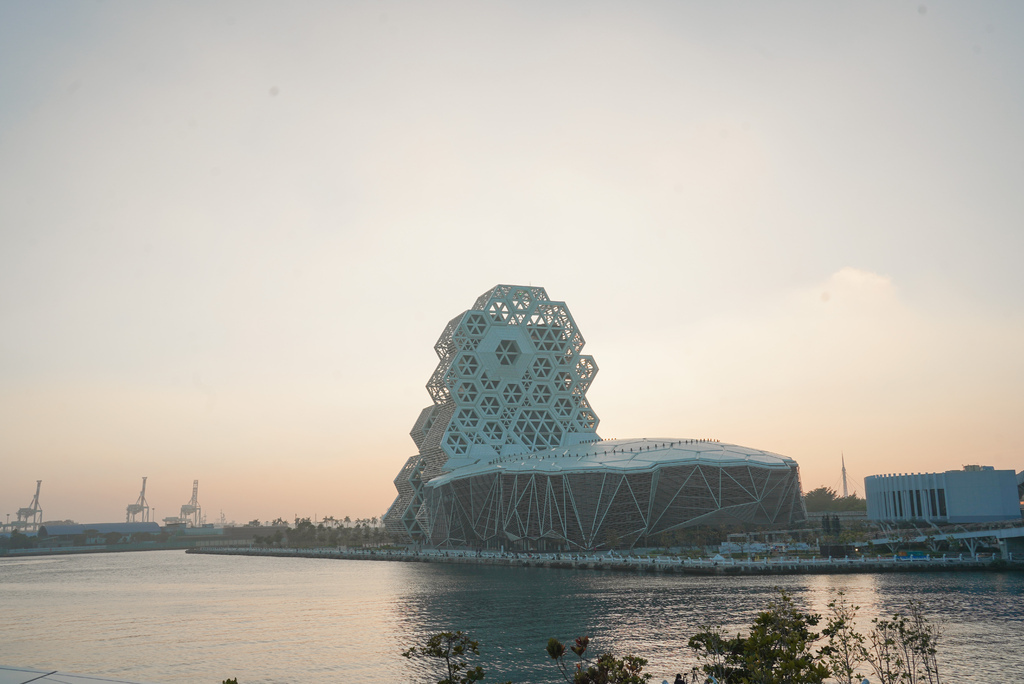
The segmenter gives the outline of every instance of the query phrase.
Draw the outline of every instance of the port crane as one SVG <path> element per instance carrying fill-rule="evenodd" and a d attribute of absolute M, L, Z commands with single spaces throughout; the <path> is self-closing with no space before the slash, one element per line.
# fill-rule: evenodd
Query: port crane
<path fill-rule="evenodd" d="M 17 512 L 17 518 L 16 527 L 24 529 L 37 529 L 42 522 L 42 510 L 39 501 L 39 497 L 41 485 L 41 480 L 37 480 L 37 486 L 34 497 L 28 507 L 20 508 Z"/>
<path fill-rule="evenodd" d="M 190 523 L 192 527 L 199 527 L 201 523 L 201 507 L 198 502 L 198 487 L 199 481 L 195 480 L 193 486 L 192 497 L 189 502 L 181 506 L 179 518 L 183 522 Z"/>
<path fill-rule="evenodd" d="M 145 497 L 146 485 L 147 477 L 142 477 L 142 489 L 137 502 L 126 507 L 126 522 L 137 522 L 141 513 L 141 522 L 150 522 L 150 508 Z"/>

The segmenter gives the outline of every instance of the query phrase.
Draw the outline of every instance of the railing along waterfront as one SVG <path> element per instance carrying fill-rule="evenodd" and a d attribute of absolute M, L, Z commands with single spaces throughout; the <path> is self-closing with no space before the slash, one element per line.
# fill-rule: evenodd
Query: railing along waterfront
<path fill-rule="evenodd" d="M 613 554 L 500 552 L 432 549 L 408 550 L 324 548 L 280 548 L 251 546 L 247 547 L 210 547 L 190 549 L 186 553 L 386 561 L 493 565 L 693 574 L 814 574 L 962 570 L 1024 570 L 1024 561 L 996 562 L 992 559 L 960 555 L 946 555 L 939 557 L 906 557 L 895 555 L 860 556 L 837 558 L 760 557 L 748 559 L 722 558 L 687 558 L 679 556 L 641 556 Z"/>

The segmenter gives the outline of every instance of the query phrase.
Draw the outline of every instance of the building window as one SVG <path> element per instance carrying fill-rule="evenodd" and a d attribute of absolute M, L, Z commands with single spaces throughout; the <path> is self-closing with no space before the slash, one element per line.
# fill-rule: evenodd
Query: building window
<path fill-rule="evenodd" d="M 939 488 L 938 492 L 939 512 L 941 517 L 947 517 L 947 510 L 944 489 Z"/>

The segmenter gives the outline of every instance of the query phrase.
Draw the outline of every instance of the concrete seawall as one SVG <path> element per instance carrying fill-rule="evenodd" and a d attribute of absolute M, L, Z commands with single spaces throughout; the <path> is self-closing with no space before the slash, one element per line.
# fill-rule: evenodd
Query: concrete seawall
<path fill-rule="evenodd" d="M 832 559 L 763 559 L 754 561 L 665 558 L 602 556 L 576 556 L 569 554 L 501 554 L 481 555 L 474 552 L 450 551 L 404 552 L 327 549 L 233 548 L 206 547 L 190 549 L 186 553 L 250 556 L 434 563 L 492 565 L 512 567 L 524 567 L 716 576 L 746 575 L 843 574 L 868 573 L 978 571 L 1024 571 L 1024 563 L 996 561 L 956 557 L 908 560 L 885 556 Z"/>
<path fill-rule="evenodd" d="M 183 550 L 192 548 L 192 544 L 186 543 L 145 542 L 132 544 L 115 544 L 109 545 L 101 544 L 85 546 L 61 547 L 52 547 L 4 550 L 0 551 L 0 558 L 22 559 L 30 557 L 36 557 L 62 555 L 75 555 L 105 553 L 141 552 L 148 551 Z"/>

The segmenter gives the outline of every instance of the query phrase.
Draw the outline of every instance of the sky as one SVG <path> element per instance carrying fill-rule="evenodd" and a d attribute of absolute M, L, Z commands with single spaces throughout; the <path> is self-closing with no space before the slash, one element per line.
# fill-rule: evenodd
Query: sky
<path fill-rule="evenodd" d="M 446 323 L 496 283 L 539 285 L 568 305 L 600 369 L 589 395 L 604 437 L 714 438 L 796 458 L 804 489 L 839 485 L 841 457 L 858 492 L 868 474 L 949 470 L 971 463 L 1024 470 L 1024 5 L 1016 2 L 643 2 L 40 2 L 0 1 L 0 516 L 28 505 L 39 478 L 45 520 L 118 521 L 148 476 L 147 498 L 158 519 L 178 513 L 196 478 L 207 521 L 382 515 L 395 496 L 393 477 L 416 448 L 407 434 L 429 398 L 424 387 L 437 362 L 432 347 Z"/>

